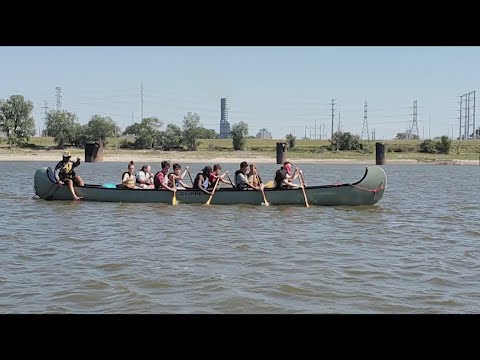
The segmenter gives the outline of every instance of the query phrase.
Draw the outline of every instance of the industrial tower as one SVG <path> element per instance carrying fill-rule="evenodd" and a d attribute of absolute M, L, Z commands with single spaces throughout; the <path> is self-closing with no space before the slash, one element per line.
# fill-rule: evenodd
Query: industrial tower
<path fill-rule="evenodd" d="M 219 138 L 223 139 L 227 139 L 230 138 L 230 133 L 229 112 L 230 104 L 228 98 L 221 98 L 221 112 L 220 127 L 220 131 Z"/>

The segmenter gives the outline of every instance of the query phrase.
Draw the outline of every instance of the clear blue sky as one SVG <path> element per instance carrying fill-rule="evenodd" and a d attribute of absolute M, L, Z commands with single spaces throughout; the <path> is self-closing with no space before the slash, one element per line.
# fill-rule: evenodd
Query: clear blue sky
<path fill-rule="evenodd" d="M 42 107 L 47 100 L 50 109 L 56 106 L 55 87 L 61 86 L 63 95 L 62 108 L 77 114 L 82 125 L 94 114 L 109 116 L 123 129 L 132 123 L 132 113 L 136 122 L 140 121 L 141 111 L 140 88 L 142 80 L 144 89 L 144 117 L 155 116 L 167 123 L 182 124 L 183 118 L 188 112 L 198 112 L 203 126 L 219 131 L 221 97 L 230 98 L 230 121 L 232 125 L 240 121 L 248 123 L 250 135 L 255 135 L 262 128 L 269 130 L 275 138 L 283 138 L 290 132 L 301 138 L 307 125 L 307 136 L 314 136 L 314 127 L 317 120 L 317 137 L 323 124 L 329 137 L 331 129 L 331 99 L 335 99 L 335 131 L 340 117 L 342 130 L 361 135 L 364 114 L 364 100 L 368 102 L 368 123 L 370 132 L 375 129 L 377 139 L 391 139 L 399 132 L 404 132 L 412 119 L 413 103 L 417 99 L 419 134 L 428 137 L 429 127 L 431 137 L 443 135 L 451 136 L 453 124 L 454 137 L 458 136 L 459 96 L 480 88 L 480 73 L 479 69 L 480 47 L 270 47 L 264 46 L 248 47 L 0 47 L 1 68 L 0 85 L 0 98 L 4 99 L 14 94 L 21 94 L 34 103 L 33 115 L 38 128 L 42 126 Z M 480 93 L 477 93 L 476 108 L 480 106 Z"/>

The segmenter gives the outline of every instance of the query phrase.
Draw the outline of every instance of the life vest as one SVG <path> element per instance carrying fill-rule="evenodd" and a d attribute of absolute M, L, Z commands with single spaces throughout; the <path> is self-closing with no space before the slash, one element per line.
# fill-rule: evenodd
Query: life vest
<path fill-rule="evenodd" d="M 60 179 L 72 179 L 75 177 L 75 173 L 73 170 L 73 162 L 70 160 L 63 164 L 62 168 L 60 169 L 60 173 L 59 175 Z"/>
<path fill-rule="evenodd" d="M 177 187 L 181 186 L 180 181 L 177 177 L 175 180 L 175 187 Z M 170 175 L 174 174 L 174 172 L 170 172 L 172 173 L 168 174 L 168 179 L 170 179 Z M 168 180 L 169 187 L 170 186 L 171 186 L 170 184 L 170 180 Z M 173 184 L 172 185 L 173 187 Z"/>
<path fill-rule="evenodd" d="M 163 171 L 159 171 L 155 174 L 154 179 L 154 185 L 155 189 L 162 189 L 160 182 L 160 181 L 157 176 L 159 176 L 157 175 Z"/>
<path fill-rule="evenodd" d="M 123 184 L 123 179 L 126 173 L 129 176 L 127 182 L 127 187 L 132 187 L 132 189 L 135 185 L 136 179 L 133 174 L 130 177 L 130 173 L 127 171 L 122 174 L 122 182 Z"/>
<path fill-rule="evenodd" d="M 203 178 L 203 173 L 198 173 L 195 178 L 193 186 L 194 189 L 199 189 L 198 184 L 199 177 L 202 176 Z M 205 176 L 202 185 L 202 186 L 204 189 L 208 189 L 209 183 L 209 178 Z"/>
<path fill-rule="evenodd" d="M 275 180 L 275 188 L 278 189 L 282 188 L 283 186 L 283 180 L 285 180 L 287 175 L 287 171 L 286 169 L 282 167 L 282 168 L 276 171 Z"/>
<path fill-rule="evenodd" d="M 249 182 L 252 186 L 257 187 L 263 182 L 258 174 L 255 175 L 250 175 L 249 178 Z"/>
<path fill-rule="evenodd" d="M 239 189 L 244 189 L 248 187 L 245 183 L 240 183 L 238 180 L 238 175 L 242 173 L 241 170 L 237 170 L 235 173 L 235 178 L 236 188 Z M 248 182 L 248 177 L 247 180 Z"/>

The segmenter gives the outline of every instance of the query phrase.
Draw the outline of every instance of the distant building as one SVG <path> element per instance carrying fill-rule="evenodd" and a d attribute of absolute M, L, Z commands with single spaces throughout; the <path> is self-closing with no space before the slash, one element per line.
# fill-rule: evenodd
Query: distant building
<path fill-rule="evenodd" d="M 257 133 L 256 138 L 261 139 L 272 139 L 271 133 L 269 132 L 264 128 L 265 129 L 262 129 Z"/>
<path fill-rule="evenodd" d="M 223 139 L 227 139 L 230 138 L 230 133 L 229 112 L 230 104 L 228 98 L 221 98 L 221 110 L 220 129 L 219 138 Z"/>

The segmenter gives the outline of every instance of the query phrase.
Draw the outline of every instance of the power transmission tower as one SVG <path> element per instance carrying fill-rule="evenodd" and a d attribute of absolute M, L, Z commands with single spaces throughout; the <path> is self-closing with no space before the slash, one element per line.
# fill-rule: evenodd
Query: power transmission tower
<path fill-rule="evenodd" d="M 332 112 L 331 115 L 331 139 L 333 139 L 334 127 L 334 99 L 332 99 L 332 102 L 331 107 L 332 105 L 331 112 Z"/>
<path fill-rule="evenodd" d="M 61 87 L 56 87 L 56 108 L 58 111 L 61 110 L 62 104 L 62 91 Z"/>
<path fill-rule="evenodd" d="M 362 129 L 361 138 L 363 141 L 364 132 L 367 136 L 367 140 L 369 141 L 370 140 L 370 136 L 368 128 L 367 113 L 367 102 L 365 99 L 364 106 L 364 119 Z"/>
<path fill-rule="evenodd" d="M 43 133 L 45 129 L 45 121 L 46 123 L 48 108 L 49 110 L 48 104 L 46 100 L 44 100 L 44 106 L 42 107 L 43 111 L 42 118 L 42 127 L 41 136 L 43 136 Z"/>
<path fill-rule="evenodd" d="M 143 122 L 143 108 L 144 104 L 143 93 L 143 81 L 141 84 L 141 119 Z"/>
<path fill-rule="evenodd" d="M 415 133 L 418 137 L 419 139 L 419 133 L 417 119 L 417 100 L 415 100 L 413 104 L 413 116 L 411 128 L 409 132 L 410 138 L 413 138 L 413 136 Z"/>

